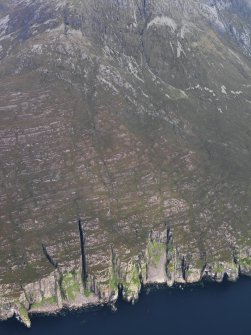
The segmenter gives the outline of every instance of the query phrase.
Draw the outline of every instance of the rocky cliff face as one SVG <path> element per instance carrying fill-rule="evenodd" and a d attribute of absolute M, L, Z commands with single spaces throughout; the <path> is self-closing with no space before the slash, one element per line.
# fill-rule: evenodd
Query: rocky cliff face
<path fill-rule="evenodd" d="M 137 298 L 141 285 L 149 283 L 192 283 L 207 277 L 219 282 L 225 277 L 235 281 L 240 273 L 247 275 L 251 273 L 250 199 L 251 195 L 250 153 L 251 133 L 251 67 L 250 24 L 251 10 L 249 1 L 169 0 L 138 0 L 0 1 L 0 217 L 0 318 L 7 318 L 16 313 L 29 326 L 28 312 L 51 312 L 59 310 L 64 306 L 75 307 L 116 301 L 119 287 L 125 299 L 132 302 Z"/>

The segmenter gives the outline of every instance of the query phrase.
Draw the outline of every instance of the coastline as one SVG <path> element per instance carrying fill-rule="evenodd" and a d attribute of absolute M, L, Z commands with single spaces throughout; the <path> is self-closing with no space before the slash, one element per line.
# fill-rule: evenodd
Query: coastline
<path fill-rule="evenodd" d="M 60 315 L 64 313 L 64 312 L 69 313 L 76 311 L 86 310 L 91 309 L 97 307 L 101 308 L 109 305 L 114 312 L 118 309 L 115 306 L 119 299 L 117 296 L 117 299 L 112 301 L 100 301 L 95 304 L 90 303 L 90 304 L 80 306 L 74 305 L 69 306 L 65 305 L 60 309 L 52 306 L 48 306 L 42 310 L 43 309 L 37 310 L 32 310 L 28 311 L 29 320 L 25 320 L 21 314 L 20 316 L 20 311 L 15 311 L 15 318 L 26 327 L 29 328 L 31 327 L 30 317 L 35 316 L 44 316 L 46 317 Z M 142 285 L 138 294 L 140 294 L 144 289 L 148 295 L 148 291 L 155 290 L 173 288 L 182 290 L 187 288 L 197 286 L 195 287 L 203 286 L 204 288 L 204 284 L 217 284 L 221 285 L 224 282 L 229 282 L 236 283 L 239 279 L 244 278 L 251 278 L 251 276 L 247 275 L 240 274 L 236 280 L 230 280 L 227 278 L 223 278 L 222 281 L 216 281 L 211 278 L 207 277 L 202 278 L 200 281 L 191 283 L 175 283 L 171 286 L 168 286 L 167 283 L 150 283 Z M 127 301 L 133 304 L 137 302 L 140 298 L 139 296 L 138 298 L 132 301 Z M 4 320 L 0 319 L 1 322 L 6 321 L 6 319 Z"/>
<path fill-rule="evenodd" d="M 5 320 L 16 316 L 26 327 L 31 328 L 30 316 L 34 314 L 44 314 L 49 315 L 58 313 L 65 309 L 68 310 L 74 310 L 96 306 L 109 305 L 114 306 L 120 296 L 126 301 L 133 303 L 139 299 L 139 295 L 143 287 L 150 285 L 165 285 L 168 287 L 172 287 L 176 285 L 182 285 L 198 284 L 205 280 L 221 283 L 225 280 L 236 282 L 240 276 L 251 276 L 251 267 L 248 254 L 239 253 L 238 257 L 234 256 L 229 261 L 203 262 L 197 259 L 197 267 L 193 262 L 188 263 L 187 259 L 179 253 L 179 249 L 173 245 L 172 233 L 166 232 L 151 234 L 143 257 L 138 257 L 130 260 L 126 263 L 119 260 L 113 252 L 111 256 L 111 265 L 107 272 L 107 276 L 99 279 L 89 274 L 84 283 L 82 275 L 81 259 L 78 267 L 68 268 L 70 269 L 57 268 L 48 276 L 37 282 L 28 284 L 22 287 L 22 292 L 18 299 L 4 299 L 0 297 L 0 319 Z"/>

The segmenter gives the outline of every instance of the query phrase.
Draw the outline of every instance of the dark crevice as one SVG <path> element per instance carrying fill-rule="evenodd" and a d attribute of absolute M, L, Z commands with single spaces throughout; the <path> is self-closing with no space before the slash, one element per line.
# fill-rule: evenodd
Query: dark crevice
<path fill-rule="evenodd" d="M 86 288 L 87 278 L 88 280 L 87 267 L 86 257 L 85 246 L 85 239 L 84 230 L 80 218 L 78 221 L 79 232 L 80 240 L 81 260 L 82 258 L 82 279 L 84 287 L 85 288 Z"/>
<path fill-rule="evenodd" d="M 189 263 L 188 265 L 184 256 L 182 258 L 181 265 L 182 275 L 184 280 L 186 281 L 186 275 L 189 268 Z"/>
<path fill-rule="evenodd" d="M 59 276 L 58 282 L 60 293 L 63 300 L 65 300 L 67 298 L 65 292 L 63 288 L 63 276 L 60 272 L 60 278 Z"/>
<path fill-rule="evenodd" d="M 96 282 L 96 278 L 93 276 L 90 277 L 89 275 L 88 281 L 89 279 L 90 291 L 92 292 L 98 296 L 99 295 L 99 291 L 100 291 L 98 283 Z"/>
<path fill-rule="evenodd" d="M 121 284 L 118 284 L 118 299 L 116 300 L 120 301 L 123 301 L 124 300 L 123 297 L 123 284 L 119 283 Z"/>
<path fill-rule="evenodd" d="M 241 268 L 239 262 L 238 256 L 236 251 L 237 250 L 233 249 L 233 259 L 234 263 L 238 268 L 238 275 L 241 276 Z"/>
<path fill-rule="evenodd" d="M 173 258 L 173 238 L 171 230 L 168 226 L 166 229 L 166 260 L 165 269 L 167 276 L 168 274 L 168 267 L 170 263 Z"/>
<path fill-rule="evenodd" d="M 45 245 L 43 243 L 42 246 L 43 252 L 45 256 L 51 265 L 56 269 L 58 268 L 58 262 L 54 261 L 52 257 L 50 255 Z"/>
<path fill-rule="evenodd" d="M 234 264 L 238 266 L 239 265 L 238 258 L 236 251 L 233 249 L 233 252 L 232 252 Z"/>
<path fill-rule="evenodd" d="M 207 263 L 205 263 L 202 268 L 201 271 L 201 278 L 204 278 L 202 277 L 207 276 L 207 270 L 206 272 L 207 267 Z"/>
<path fill-rule="evenodd" d="M 166 241 L 167 245 L 168 246 L 172 239 L 172 233 L 170 228 L 168 226 L 167 229 L 167 243 Z"/>
<path fill-rule="evenodd" d="M 139 271 L 139 279 L 141 283 L 141 285 L 143 285 L 143 281 L 145 280 L 143 280 L 142 269 L 142 262 L 144 261 L 144 257 L 143 254 L 140 254 L 139 257 L 137 264 Z"/>

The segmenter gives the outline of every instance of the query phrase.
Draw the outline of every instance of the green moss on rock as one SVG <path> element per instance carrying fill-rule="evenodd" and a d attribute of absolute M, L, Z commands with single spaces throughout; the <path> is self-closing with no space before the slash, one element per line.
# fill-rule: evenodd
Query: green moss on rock
<path fill-rule="evenodd" d="M 89 289 L 85 288 L 84 291 L 84 295 L 87 299 L 91 294 L 91 291 Z"/>
<path fill-rule="evenodd" d="M 138 266 L 136 264 L 132 264 L 128 266 L 126 279 L 123 282 L 123 295 L 126 299 L 130 301 L 134 300 L 138 298 L 138 294 L 140 290 L 141 286 L 140 275 Z"/>
<path fill-rule="evenodd" d="M 65 296 L 67 300 L 75 300 L 77 294 L 80 293 L 80 285 L 78 275 L 80 274 L 73 272 L 69 272 L 65 274 L 63 274 L 62 282 L 61 286 Z"/>
<path fill-rule="evenodd" d="M 166 245 L 165 243 L 161 243 L 156 241 L 150 241 L 148 244 L 147 253 L 149 261 L 157 266 L 160 261 L 161 254 L 162 256 L 166 251 Z"/>
<path fill-rule="evenodd" d="M 117 276 L 116 276 L 114 272 L 112 272 L 109 282 L 109 286 L 112 291 L 116 291 L 118 290 L 119 280 Z"/>
<path fill-rule="evenodd" d="M 55 305 L 57 304 L 57 300 L 56 296 L 51 296 L 53 297 L 43 298 L 41 302 L 39 302 L 32 304 L 32 309 L 38 309 L 46 306 Z"/>
<path fill-rule="evenodd" d="M 240 266 L 247 267 L 251 267 L 251 258 L 239 258 L 239 262 Z"/>
<path fill-rule="evenodd" d="M 19 316 L 24 324 L 25 324 L 26 327 L 30 328 L 31 324 L 31 323 L 28 313 L 27 309 L 23 306 L 24 305 L 19 303 L 17 304 Z"/>

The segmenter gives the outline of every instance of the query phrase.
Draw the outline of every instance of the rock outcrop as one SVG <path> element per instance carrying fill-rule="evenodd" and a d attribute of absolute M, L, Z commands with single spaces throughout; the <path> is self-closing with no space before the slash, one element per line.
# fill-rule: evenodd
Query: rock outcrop
<path fill-rule="evenodd" d="M 206 278 L 219 282 L 225 278 L 235 281 L 240 274 L 251 275 L 251 146 L 251 89 L 250 2 L 246 0 L 68 0 L 0 1 L 0 318 L 4 319 L 17 315 L 29 327 L 29 313 L 38 312 L 57 312 L 64 307 L 77 308 L 91 304 L 115 303 L 120 291 L 125 300 L 133 302 L 137 299 L 142 285 L 165 283 L 170 286 L 194 283 Z"/>
<path fill-rule="evenodd" d="M 226 279 L 230 281 L 236 281 L 240 275 L 250 275 L 251 271 L 251 257 L 242 251 L 238 256 L 233 257 L 232 261 L 210 264 L 203 258 L 196 260 L 197 264 L 191 263 L 179 254 L 178 249 L 174 247 L 172 239 L 172 234 L 168 228 L 166 235 L 166 231 L 160 232 L 151 232 L 144 255 L 140 255 L 136 258 L 132 259 L 127 263 L 122 263 L 112 252 L 110 270 L 106 282 L 99 282 L 94 279 L 89 277 L 87 282 L 83 283 L 81 261 L 79 263 L 79 267 L 68 270 L 59 268 L 46 277 L 37 282 L 26 285 L 22 288 L 23 292 L 15 300 L 1 299 L 1 304 L 0 315 L 1 319 L 6 319 L 14 316 L 28 327 L 32 326 L 28 314 L 37 313 L 45 313 L 47 314 L 56 313 L 65 308 L 73 309 L 102 304 L 114 304 L 118 298 L 120 289 L 122 292 L 122 297 L 129 302 L 135 302 L 139 297 L 142 285 L 163 284 L 170 286 L 177 284 L 191 284 L 198 283 L 203 280 L 208 280 L 217 282 L 221 282 Z M 6 289 L 1 286 L 2 292 Z"/>

